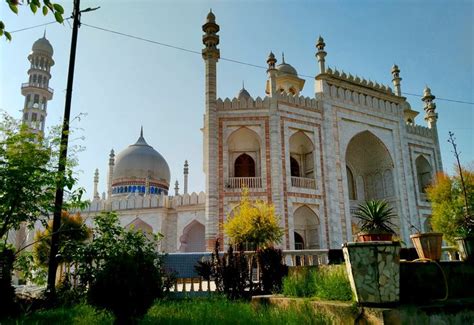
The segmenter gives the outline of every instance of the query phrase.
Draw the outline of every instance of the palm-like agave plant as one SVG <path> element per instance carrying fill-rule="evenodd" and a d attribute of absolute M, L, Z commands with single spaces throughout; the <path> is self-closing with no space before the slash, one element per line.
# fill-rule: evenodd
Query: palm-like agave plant
<path fill-rule="evenodd" d="M 358 209 L 354 216 L 361 220 L 359 224 L 361 231 L 366 232 L 373 233 L 378 232 L 385 233 L 389 233 L 396 234 L 392 227 L 397 227 L 390 221 L 395 215 L 391 206 L 384 200 L 369 200 L 363 204 L 359 204 Z"/>

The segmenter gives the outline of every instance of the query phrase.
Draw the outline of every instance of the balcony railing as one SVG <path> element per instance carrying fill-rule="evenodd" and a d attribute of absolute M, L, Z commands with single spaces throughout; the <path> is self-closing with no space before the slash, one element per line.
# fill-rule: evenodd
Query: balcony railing
<path fill-rule="evenodd" d="M 314 189 L 316 188 L 316 184 L 315 179 L 311 178 L 300 177 L 296 177 L 292 176 L 291 179 L 291 183 L 293 187 L 305 188 Z"/>
<path fill-rule="evenodd" d="M 39 83 L 28 82 L 26 83 L 22 83 L 21 88 L 34 87 L 43 89 L 47 89 L 50 93 L 54 93 L 54 91 L 53 89 L 49 87 L 45 87 L 45 86 Z"/>
<path fill-rule="evenodd" d="M 262 181 L 261 177 L 230 177 L 226 185 L 229 188 L 235 189 L 236 188 L 262 188 Z"/>

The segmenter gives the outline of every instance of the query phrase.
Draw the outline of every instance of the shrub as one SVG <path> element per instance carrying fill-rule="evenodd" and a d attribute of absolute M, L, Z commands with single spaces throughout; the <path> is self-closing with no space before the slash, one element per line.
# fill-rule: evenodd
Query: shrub
<path fill-rule="evenodd" d="M 261 291 L 265 294 L 279 292 L 281 291 L 283 278 L 287 275 L 288 271 L 288 267 L 283 263 L 283 255 L 281 250 L 269 247 L 261 250 L 257 251 L 257 257 L 258 263 L 260 267 L 260 271 Z"/>
<path fill-rule="evenodd" d="M 299 272 L 295 272 L 284 279 L 283 286 L 283 292 L 285 296 L 302 297 L 315 297 L 320 299 L 331 300 L 350 301 L 352 298 L 352 293 L 350 285 L 344 265 L 332 265 L 330 266 L 321 266 L 316 269 L 303 269 Z"/>
<path fill-rule="evenodd" d="M 280 243 L 284 233 L 280 225 L 279 219 L 275 214 L 275 209 L 273 205 L 264 202 L 260 200 L 253 202 L 250 201 L 248 189 L 244 189 L 242 193 L 242 197 L 239 205 L 233 217 L 228 217 L 224 225 L 224 231 L 229 238 L 232 244 L 237 245 L 247 244 L 259 248 L 268 247 Z"/>
<path fill-rule="evenodd" d="M 112 311 L 117 319 L 117 323 L 122 323 L 127 324 L 144 315 L 155 299 L 163 296 L 162 279 L 162 273 L 160 268 L 156 263 L 156 256 L 147 252 L 139 251 L 133 252 L 127 252 L 114 256 L 107 260 L 103 268 L 97 275 L 97 277 L 90 287 L 88 294 L 89 302 L 94 305 Z"/>

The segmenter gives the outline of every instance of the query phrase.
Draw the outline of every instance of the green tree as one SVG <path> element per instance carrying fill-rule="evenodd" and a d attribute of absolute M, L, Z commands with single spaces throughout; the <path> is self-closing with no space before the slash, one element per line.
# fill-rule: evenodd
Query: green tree
<path fill-rule="evenodd" d="M 63 18 L 64 10 L 62 6 L 49 0 L 5 0 L 11 11 L 18 15 L 20 7 L 23 6 L 29 7 L 32 12 L 36 13 L 39 9 L 45 17 L 50 11 L 54 15 L 55 19 L 58 23 L 62 23 L 64 19 Z M 0 37 L 5 36 L 8 41 L 12 39 L 11 33 L 5 30 L 5 25 L 0 18 Z"/>
<path fill-rule="evenodd" d="M 35 222 L 42 221 L 46 227 L 48 217 L 54 209 L 54 198 L 57 184 L 66 186 L 70 191 L 76 181 L 72 169 L 77 162 L 73 158 L 78 149 L 73 147 L 68 163 L 68 169 L 64 177 L 57 177 L 57 164 L 59 145 L 58 129 L 54 129 L 48 136 L 30 131 L 27 126 L 22 125 L 4 113 L 0 126 L 0 240 L 6 242 L 9 230 L 18 230 L 22 224 L 33 227 Z M 75 206 L 84 206 L 85 203 L 80 201 L 83 189 L 77 189 L 69 194 L 70 204 L 66 207 Z"/>
<path fill-rule="evenodd" d="M 461 183 L 460 171 L 456 168 L 456 175 L 450 176 L 442 172 L 437 174 L 435 182 L 427 188 L 427 194 L 432 206 L 432 213 L 431 222 L 433 229 L 437 232 L 443 232 L 445 240 L 454 245 L 456 245 L 454 238 L 474 236 L 474 225 L 469 225 L 469 219 L 472 223 L 472 209 L 474 206 L 474 170 L 472 166 L 469 168 L 463 168 L 462 173 L 464 177 L 464 182 L 466 190 L 467 208 Z"/>
<path fill-rule="evenodd" d="M 243 189 L 240 203 L 233 217 L 228 217 L 224 225 L 224 230 L 233 245 L 246 244 L 254 245 L 257 249 L 268 247 L 280 243 L 284 233 L 282 229 L 279 225 L 279 219 L 275 214 L 275 209 L 273 205 L 259 200 L 251 202 L 249 198 L 249 193 L 247 189 Z"/>

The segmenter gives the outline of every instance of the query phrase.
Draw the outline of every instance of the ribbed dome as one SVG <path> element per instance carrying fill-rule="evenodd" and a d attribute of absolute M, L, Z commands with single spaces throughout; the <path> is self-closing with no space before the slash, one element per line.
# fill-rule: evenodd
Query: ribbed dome
<path fill-rule="evenodd" d="M 52 56 L 54 52 L 52 46 L 45 36 L 43 36 L 43 37 L 39 39 L 34 43 L 32 47 L 32 51 L 37 52 L 35 51 L 40 51 L 45 52 Z"/>
<path fill-rule="evenodd" d="M 170 181 L 170 170 L 168 164 L 161 154 L 157 152 L 154 148 L 147 144 L 141 131 L 140 136 L 136 143 L 130 146 L 118 154 L 115 160 L 115 166 L 113 172 L 113 182 L 122 179 L 146 179 L 148 176 L 152 180 L 162 181 L 169 185 Z"/>

